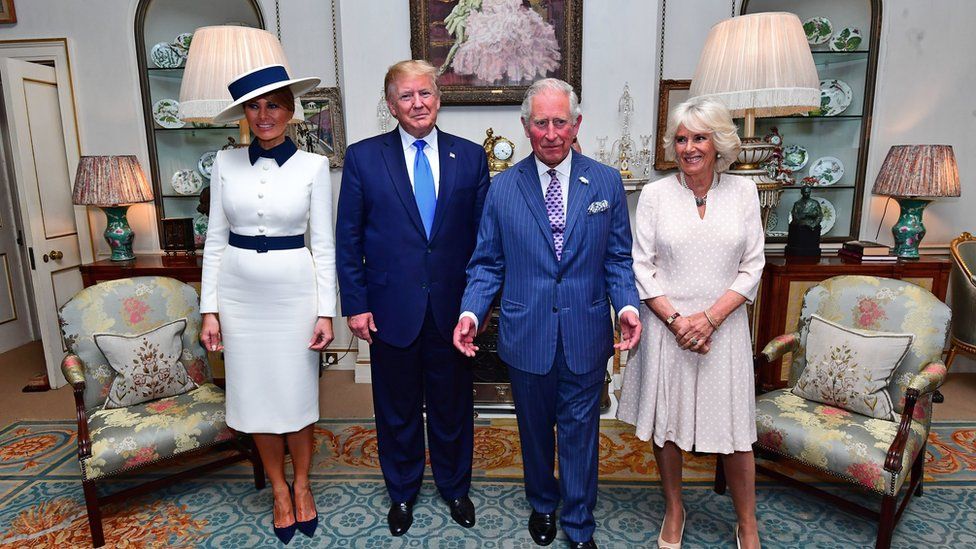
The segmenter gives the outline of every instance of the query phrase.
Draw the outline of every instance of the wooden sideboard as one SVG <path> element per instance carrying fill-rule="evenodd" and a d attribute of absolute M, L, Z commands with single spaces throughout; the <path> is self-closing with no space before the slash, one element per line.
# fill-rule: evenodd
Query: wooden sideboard
<path fill-rule="evenodd" d="M 190 284 L 199 290 L 202 268 L 202 255 L 190 256 L 182 256 L 141 255 L 132 260 L 124 261 L 113 261 L 105 259 L 80 266 L 84 286 L 88 287 L 103 281 L 139 276 L 167 276 Z"/>
<path fill-rule="evenodd" d="M 940 299 L 945 300 L 951 263 L 948 256 L 922 256 L 919 260 L 878 263 L 863 263 L 833 256 L 814 258 L 787 257 L 768 253 L 758 296 L 753 309 L 753 337 L 757 356 L 764 346 L 776 336 L 796 330 L 804 293 L 822 280 L 839 275 L 868 275 L 905 280 L 928 289 Z M 759 373 L 759 382 L 763 390 L 784 387 L 789 379 L 789 367 L 792 357 L 788 353 L 783 359 L 763 366 Z"/>

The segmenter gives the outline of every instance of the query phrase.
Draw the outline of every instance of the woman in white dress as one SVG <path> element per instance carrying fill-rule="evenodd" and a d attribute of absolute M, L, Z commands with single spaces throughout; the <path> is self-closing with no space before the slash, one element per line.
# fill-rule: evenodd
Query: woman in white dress
<path fill-rule="evenodd" d="M 745 303 L 755 298 L 764 263 L 763 238 L 757 189 L 750 179 L 723 173 L 735 158 L 741 144 L 728 110 L 717 100 L 693 99 L 677 107 L 669 118 L 665 140 L 666 149 L 676 157 L 679 172 L 643 188 L 637 208 L 633 254 L 635 275 L 640 298 L 643 335 L 626 368 L 618 418 L 635 425 L 638 438 L 651 441 L 662 479 L 666 508 L 658 545 L 667 548 L 680 547 L 686 515 L 681 496 L 682 451 L 717 453 L 723 461 L 739 523 L 734 530 L 741 547 L 757 547 L 759 543 L 755 513 L 755 478 L 752 445 L 756 438 L 752 352 Z"/>
<path fill-rule="evenodd" d="M 336 315 L 336 283 L 330 171 L 327 157 L 300 151 L 284 133 L 295 112 L 295 97 L 316 87 L 319 78 L 290 79 L 282 65 L 271 65 L 242 75 L 228 86 L 235 101 L 214 119 L 218 124 L 246 118 L 255 138 L 249 147 L 220 151 L 213 165 L 210 188 L 211 203 L 201 285 L 202 341 L 208 350 L 224 350 L 226 385 L 226 422 L 232 429 L 252 434 L 274 493 L 273 524 L 276 535 L 287 544 L 297 529 L 312 537 L 318 519 L 308 477 L 313 451 L 313 425 L 319 418 L 318 388 L 319 354 L 333 339 L 332 317 Z M 293 494 L 285 479 L 284 456 L 286 442 L 294 467 Z M 307 227 L 311 250 L 304 245 Z"/>

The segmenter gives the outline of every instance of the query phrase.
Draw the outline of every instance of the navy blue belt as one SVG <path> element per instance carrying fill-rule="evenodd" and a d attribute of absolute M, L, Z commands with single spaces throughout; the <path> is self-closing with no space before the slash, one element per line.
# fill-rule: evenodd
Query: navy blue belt
<path fill-rule="evenodd" d="M 304 234 L 274 237 L 262 235 L 254 236 L 244 236 L 230 231 L 228 243 L 232 246 L 237 248 L 255 250 L 259 253 L 265 253 L 271 250 L 281 250 L 296 249 L 305 247 L 305 239 Z"/>

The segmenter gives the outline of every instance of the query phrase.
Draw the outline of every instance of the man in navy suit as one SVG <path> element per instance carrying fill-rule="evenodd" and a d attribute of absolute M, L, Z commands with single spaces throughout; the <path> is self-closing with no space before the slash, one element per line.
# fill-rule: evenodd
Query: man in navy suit
<path fill-rule="evenodd" d="M 441 495 L 449 504 L 452 518 L 466 528 L 475 525 L 475 509 L 469 497 L 473 447 L 472 375 L 468 361 L 452 346 L 452 331 L 457 319 L 465 281 L 465 267 L 473 251 L 489 181 L 486 153 L 480 145 L 438 130 L 435 125 L 441 99 L 435 80 L 436 69 L 425 61 L 403 61 L 389 68 L 384 83 L 388 107 L 400 124 L 394 131 L 355 143 L 347 149 L 337 209 L 337 264 L 342 310 L 353 333 L 370 344 L 372 385 L 380 464 L 392 503 L 388 516 L 390 532 L 399 537 L 411 526 L 413 503 L 421 485 L 425 467 L 424 404 L 427 412 L 427 434 L 433 478 Z"/>
<path fill-rule="evenodd" d="M 614 348 L 631 349 L 639 340 L 641 327 L 637 313 L 638 298 L 632 269 L 630 225 L 622 180 L 617 171 L 570 150 L 582 119 L 576 95 L 570 85 L 558 79 L 543 79 L 530 86 L 522 106 L 522 122 L 534 153 L 494 178 L 487 197 L 476 248 L 467 270 L 468 280 L 454 337 L 455 346 L 470 357 L 478 350 L 473 341 L 477 326 L 484 323 L 494 296 L 501 290 L 498 350 L 501 359 L 508 364 L 521 441 L 527 498 L 533 510 L 527 527 L 536 544 L 548 545 L 556 536 L 555 512 L 562 495 L 561 525 L 573 547 L 596 547 L 593 541 L 598 466 L 599 402 L 608 360 Z M 621 341 L 614 346 L 610 304 L 620 313 Z M 559 481 L 554 478 L 555 427 L 558 431 Z"/>

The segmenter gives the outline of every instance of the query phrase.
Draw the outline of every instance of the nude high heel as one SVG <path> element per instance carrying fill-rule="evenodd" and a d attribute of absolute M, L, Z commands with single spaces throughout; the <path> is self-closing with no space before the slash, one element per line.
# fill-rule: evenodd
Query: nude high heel
<path fill-rule="evenodd" d="M 687 515 L 686 511 L 683 507 L 683 517 L 681 530 L 681 534 L 677 542 L 667 542 L 663 540 L 663 520 L 662 523 L 661 531 L 657 540 L 657 545 L 659 549 L 681 549 L 683 536 Z"/>

